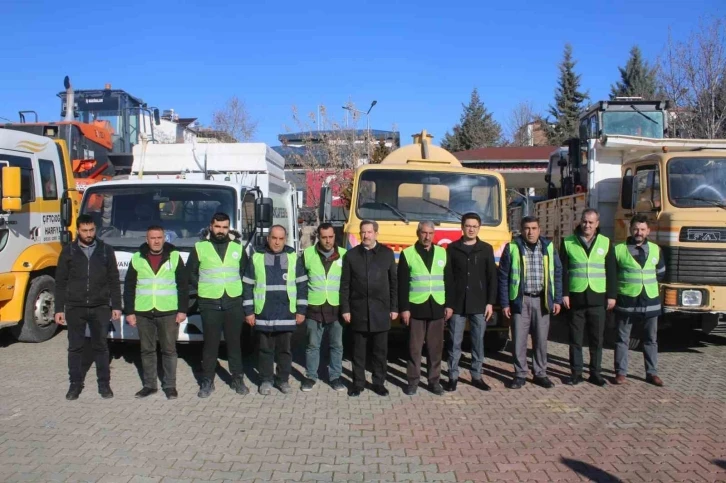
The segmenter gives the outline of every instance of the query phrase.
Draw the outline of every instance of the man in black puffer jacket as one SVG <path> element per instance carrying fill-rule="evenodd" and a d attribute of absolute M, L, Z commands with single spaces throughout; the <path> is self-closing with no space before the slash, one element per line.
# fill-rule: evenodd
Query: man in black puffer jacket
<path fill-rule="evenodd" d="M 68 400 L 77 400 L 84 386 L 84 375 L 82 367 L 82 356 L 84 347 L 86 326 L 89 326 L 96 367 L 99 392 L 103 398 L 110 398 L 114 396 L 110 386 L 110 361 L 107 340 L 109 319 L 119 320 L 121 315 L 121 292 L 118 268 L 113 248 L 96 238 L 96 226 L 92 217 L 84 214 L 79 216 L 76 223 L 78 235 L 75 241 L 63 247 L 61 251 L 56 272 L 55 299 L 55 322 L 59 325 L 67 325 L 69 342 L 68 359 L 70 387 L 66 396 Z"/>

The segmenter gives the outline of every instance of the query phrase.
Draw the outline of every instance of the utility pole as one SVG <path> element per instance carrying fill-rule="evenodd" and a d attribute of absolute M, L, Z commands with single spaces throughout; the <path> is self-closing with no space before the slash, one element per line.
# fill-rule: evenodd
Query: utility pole
<path fill-rule="evenodd" d="M 370 163 L 370 129 L 369 114 L 372 109 L 377 103 L 377 101 L 373 100 L 367 112 L 361 111 L 353 108 L 349 106 L 344 106 L 342 107 L 344 110 L 358 113 L 366 115 L 366 144 L 367 162 Z M 346 128 L 347 126 L 347 115 L 346 117 Z"/>

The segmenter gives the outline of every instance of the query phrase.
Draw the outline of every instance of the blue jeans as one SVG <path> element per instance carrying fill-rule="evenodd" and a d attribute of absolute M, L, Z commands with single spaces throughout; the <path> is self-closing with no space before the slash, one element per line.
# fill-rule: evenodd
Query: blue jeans
<path fill-rule="evenodd" d="M 318 370 L 320 359 L 320 348 L 322 339 L 325 331 L 329 332 L 330 359 L 328 368 L 330 381 L 340 378 L 342 374 L 343 340 L 343 327 L 339 321 L 324 324 L 311 319 L 306 319 L 307 342 L 306 351 L 306 378 L 316 381 L 318 380 Z"/>
<path fill-rule="evenodd" d="M 449 339 L 448 344 L 448 358 L 449 380 L 457 380 L 459 375 L 459 368 L 458 366 L 461 355 L 461 348 L 467 317 L 469 318 L 470 326 L 470 333 L 472 349 L 471 351 L 472 359 L 470 372 L 472 380 L 478 380 L 482 378 L 481 374 L 484 356 L 484 337 L 486 325 L 485 324 L 484 314 L 475 314 L 467 316 L 463 316 L 454 314 L 448 322 Z"/>

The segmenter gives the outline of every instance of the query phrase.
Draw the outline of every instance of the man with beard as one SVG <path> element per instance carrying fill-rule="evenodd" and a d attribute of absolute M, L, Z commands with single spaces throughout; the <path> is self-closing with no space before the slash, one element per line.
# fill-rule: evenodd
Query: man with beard
<path fill-rule="evenodd" d="M 571 310 L 570 325 L 570 362 L 572 377 L 567 384 L 576 385 L 583 382 L 583 361 L 582 348 L 584 332 L 587 328 L 590 351 L 590 370 L 589 383 L 604 387 L 607 383 L 601 375 L 602 350 L 606 311 L 614 309 L 617 286 L 615 254 L 610 239 L 599 232 L 599 213 L 594 208 L 588 208 L 582 212 L 580 224 L 572 235 L 566 237 L 563 241 L 560 249 L 563 277 L 563 304 L 566 309 Z"/>
<path fill-rule="evenodd" d="M 176 399 L 178 395 L 176 388 L 176 376 L 177 358 L 176 343 L 178 335 L 178 325 L 186 319 L 188 304 L 188 278 L 179 252 L 174 245 L 165 242 L 165 233 L 163 227 L 154 225 L 147 229 L 146 241 L 132 257 L 124 282 L 124 310 L 126 314 L 126 322 L 133 327 L 138 327 L 143 373 L 143 388 L 135 394 L 136 398 L 145 398 L 157 392 L 157 339 L 161 347 L 163 375 L 162 382 L 162 389 L 168 399 Z"/>
<path fill-rule="evenodd" d="M 640 322 L 644 325 L 643 340 L 643 348 L 647 382 L 657 386 L 662 386 L 663 382 L 657 374 L 657 331 L 658 317 L 662 311 L 658 283 L 664 278 L 666 269 L 660 248 L 648 240 L 649 230 L 647 217 L 643 214 L 635 214 L 630 221 L 630 236 L 626 241 L 616 245 L 615 252 L 618 268 L 618 292 L 615 309 L 618 334 L 615 352 L 615 384 L 625 384 L 627 375 L 629 354 L 628 349 L 631 331 L 634 322 Z"/>
<path fill-rule="evenodd" d="M 63 247 L 60 254 L 55 276 L 55 322 L 59 325 L 67 325 L 69 345 L 68 350 L 68 359 L 70 387 L 65 399 L 77 400 L 84 386 L 83 357 L 86 325 L 89 327 L 96 368 L 99 394 L 105 399 L 112 398 L 113 393 L 110 387 L 110 361 L 107 340 L 109 319 L 119 320 L 121 316 L 121 295 L 119 274 L 114 249 L 96 237 L 96 225 L 91 215 L 83 214 L 77 217 L 77 240 Z"/>
<path fill-rule="evenodd" d="M 241 348 L 241 338 L 243 314 L 242 299 L 242 281 L 246 260 L 245 253 L 238 234 L 230 230 L 230 217 L 225 213 L 220 212 L 213 215 L 208 232 L 204 235 L 204 239 L 195 244 L 195 249 L 191 251 L 187 263 L 190 280 L 190 291 L 196 291 L 199 309 L 202 318 L 204 342 L 202 360 L 202 378 L 198 398 L 208 398 L 214 390 L 214 378 L 222 329 L 224 333 L 232 382 L 230 387 L 242 396 L 248 394 L 249 390 L 244 383 Z"/>

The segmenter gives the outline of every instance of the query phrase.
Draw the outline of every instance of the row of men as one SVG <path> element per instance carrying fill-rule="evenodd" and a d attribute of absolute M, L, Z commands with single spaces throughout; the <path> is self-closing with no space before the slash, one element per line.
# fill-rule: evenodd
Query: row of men
<path fill-rule="evenodd" d="M 126 322 L 139 330 L 144 386 L 135 395 L 141 399 L 157 392 L 157 340 L 162 349 L 162 389 L 169 399 L 177 398 L 176 375 L 178 325 L 186 319 L 190 292 L 196 292 L 204 333 L 201 382 L 198 397 L 208 398 L 214 390 L 215 371 L 222 331 L 226 341 L 232 389 L 242 395 L 250 393 L 243 376 L 241 343 L 242 319 L 258 333 L 259 394 L 268 395 L 275 386 L 283 393 L 290 392 L 292 333 L 303 323 L 307 334 L 306 373 L 301 390 L 310 392 L 317 383 L 322 338 L 329 333 L 329 385 L 336 391 L 347 390 L 342 378 L 343 328 L 347 324 L 353 332 L 353 375 L 349 396 L 359 396 L 364 389 L 367 348 L 372 345 L 372 390 L 381 396 L 389 394 L 385 386 L 389 330 L 397 317 L 408 327 L 409 353 L 405 394 L 414 395 L 419 387 L 423 346 L 427 348 L 429 390 L 438 395 L 457 389 L 461 348 L 467 320 L 472 344 L 471 381 L 476 388 L 491 390 L 482 377 L 485 329 L 497 302 L 511 323 L 515 375 L 509 387 L 519 389 L 527 382 L 527 334 L 532 334 L 534 383 L 547 389 L 555 386 L 546 375 L 549 316 L 569 309 L 571 384 L 583 382 L 583 333 L 587 329 L 590 347 L 589 381 L 602 387 L 607 383 L 601 375 L 602 344 L 606 310 L 615 310 L 618 326 L 615 364 L 617 385 L 626 382 L 629 333 L 636 319 L 645 321 L 645 355 L 647 382 L 663 385 L 657 374 L 657 320 L 660 310 L 658 283 L 666 271 L 658 246 L 647 240 L 649 231 L 646 217 L 633 216 L 630 239 L 615 246 L 598 230 L 599 216 L 594 209 L 585 210 L 576 233 L 565 239 L 559 251 L 541 234 L 536 217 L 524 217 L 519 235 L 505 247 L 497 269 L 492 246 L 478 237 L 482 222 L 475 212 L 462 216 L 462 237 L 445 249 L 433 243 L 435 223 L 419 222 L 416 243 L 401 252 L 398 265 L 391 249 L 377 242 L 378 228 L 376 221 L 360 222 L 360 246 L 347 250 L 337 246 L 333 226 L 324 223 L 317 228 L 318 241 L 300 255 L 287 245 L 285 227 L 272 226 L 265 247 L 247 257 L 239 237 L 231 229 L 228 215 L 215 213 L 206 234 L 191 251 L 185 265 L 177 248 L 166 242 L 162 226 L 149 226 L 146 243 L 132 256 L 121 295 L 114 249 L 96 237 L 93 219 L 79 216 L 77 239 L 62 250 L 56 277 L 56 323 L 68 326 L 69 401 L 78 398 L 84 386 L 81 358 L 86 327 L 90 330 L 101 397 L 112 397 L 105 324 L 121 317 L 122 299 Z M 447 384 L 441 384 L 442 355 L 447 324 L 449 335 Z"/>

